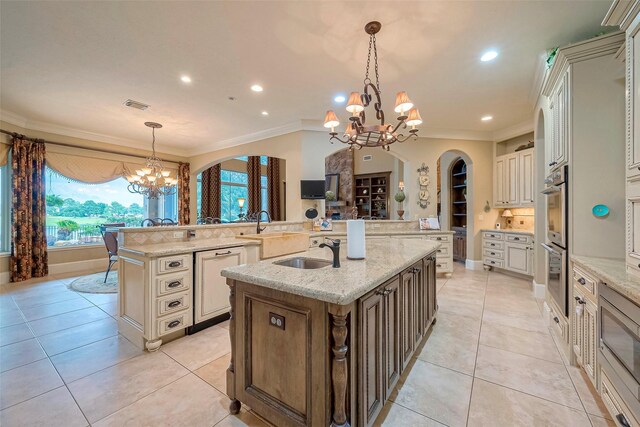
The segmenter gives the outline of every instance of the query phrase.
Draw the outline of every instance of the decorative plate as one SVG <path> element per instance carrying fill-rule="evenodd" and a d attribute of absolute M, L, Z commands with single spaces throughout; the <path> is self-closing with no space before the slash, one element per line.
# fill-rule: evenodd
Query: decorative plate
<path fill-rule="evenodd" d="M 597 204 L 599 205 L 595 205 L 592 209 L 592 212 L 595 217 L 602 218 L 607 216 L 610 212 L 609 207 L 605 205 L 601 204 Z"/>

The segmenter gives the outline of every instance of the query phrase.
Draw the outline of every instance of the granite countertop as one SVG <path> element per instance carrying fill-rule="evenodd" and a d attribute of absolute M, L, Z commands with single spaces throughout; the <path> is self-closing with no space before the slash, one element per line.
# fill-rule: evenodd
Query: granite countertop
<path fill-rule="evenodd" d="M 317 269 L 299 269 L 273 264 L 274 260 L 291 258 L 296 256 L 332 260 L 332 252 L 326 248 L 313 248 L 308 251 L 250 264 L 232 267 L 222 270 L 221 275 L 229 278 L 326 302 L 343 305 L 351 303 L 422 258 L 435 251 L 441 244 L 430 240 L 412 240 L 399 237 L 392 237 L 388 239 L 366 241 L 366 260 L 347 260 L 346 255 L 346 247 L 341 247 L 340 256 L 341 267 L 336 269 L 329 266 Z"/>
<path fill-rule="evenodd" d="M 365 232 L 365 236 L 419 236 L 423 235 L 425 236 L 437 234 L 454 234 L 454 231 L 444 230 L 400 230 L 378 231 L 372 231 L 368 230 Z M 336 236 L 346 236 L 347 232 L 345 231 L 318 231 L 316 232 L 311 232 L 309 237 Z"/>
<path fill-rule="evenodd" d="M 534 236 L 534 231 L 515 229 L 481 229 L 481 232 L 494 232 L 501 233 L 518 234 Z"/>
<path fill-rule="evenodd" d="M 621 259 L 610 259 L 572 255 L 571 260 L 588 273 L 595 275 L 605 282 L 610 287 L 629 299 L 640 306 L 640 277 L 634 275 L 627 272 L 625 260 Z"/>
<path fill-rule="evenodd" d="M 148 257 L 153 257 L 171 255 L 224 248 L 254 245 L 260 245 L 260 241 L 255 240 L 232 238 L 215 238 L 211 239 L 204 239 L 166 243 L 156 243 L 136 246 L 124 247 L 119 248 L 119 253 L 128 253 Z"/>

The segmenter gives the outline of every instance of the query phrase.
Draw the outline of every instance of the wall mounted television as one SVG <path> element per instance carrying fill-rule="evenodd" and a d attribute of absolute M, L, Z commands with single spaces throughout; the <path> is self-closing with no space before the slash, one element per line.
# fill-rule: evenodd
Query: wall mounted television
<path fill-rule="evenodd" d="M 325 199 L 325 180 L 301 180 L 301 199 Z"/>

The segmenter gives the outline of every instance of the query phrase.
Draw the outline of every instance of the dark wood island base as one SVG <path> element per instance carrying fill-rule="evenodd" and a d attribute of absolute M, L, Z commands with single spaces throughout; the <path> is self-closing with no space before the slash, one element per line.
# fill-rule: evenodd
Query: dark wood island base
<path fill-rule="evenodd" d="M 227 373 L 227 393 L 231 400 L 229 407 L 230 413 L 238 414 L 242 401 L 265 419 L 278 426 L 367 426 L 372 425 L 417 348 L 422 342 L 435 319 L 437 308 L 436 299 L 435 256 L 431 253 L 351 303 L 340 305 L 227 278 L 230 287 L 231 315 L 230 323 L 231 361 Z"/>

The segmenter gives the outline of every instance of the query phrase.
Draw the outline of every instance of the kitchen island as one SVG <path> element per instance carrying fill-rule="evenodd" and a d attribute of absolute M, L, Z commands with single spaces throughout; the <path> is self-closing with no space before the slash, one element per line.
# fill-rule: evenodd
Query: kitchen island
<path fill-rule="evenodd" d="M 221 270 L 230 288 L 231 317 L 230 332 L 232 355 L 227 374 L 227 393 L 231 400 L 230 411 L 238 414 L 242 402 L 276 426 L 368 426 L 373 424 L 415 351 L 422 343 L 436 316 L 435 254 L 440 244 L 435 241 L 392 237 L 387 239 L 367 240 L 365 260 L 347 260 L 345 246 L 340 257 L 341 268 L 332 268 L 330 263 L 320 268 L 304 269 L 276 264 L 271 260 Z M 333 255 L 328 249 L 314 248 L 296 256 L 328 261 Z"/>

